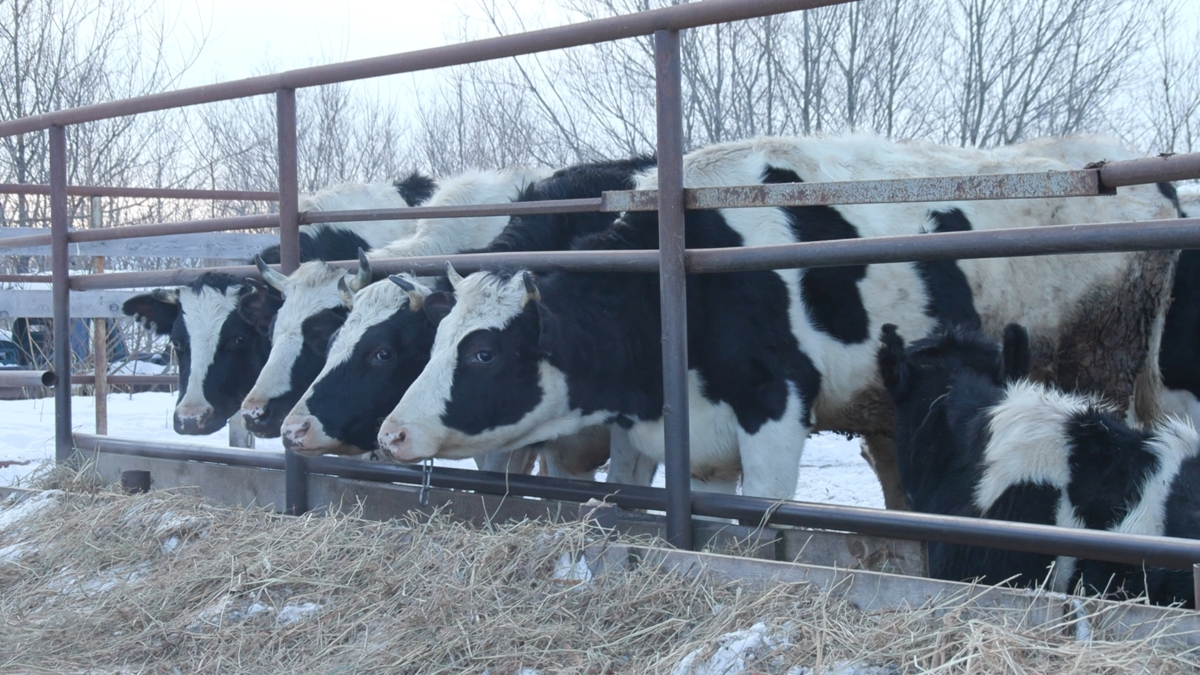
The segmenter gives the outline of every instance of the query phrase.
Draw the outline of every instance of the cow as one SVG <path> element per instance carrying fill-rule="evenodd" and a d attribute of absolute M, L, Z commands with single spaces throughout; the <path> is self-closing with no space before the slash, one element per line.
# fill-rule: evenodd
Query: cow
<path fill-rule="evenodd" d="M 446 278 L 421 280 L 403 274 L 394 278 L 401 284 L 376 283 L 348 298 L 354 309 L 334 341 L 326 367 L 285 421 L 285 444 L 298 452 L 310 454 L 332 453 L 355 454 L 374 448 L 380 419 L 392 409 L 426 362 L 437 322 L 452 303 Z M 654 165 L 652 156 L 581 164 L 560 170 L 529 187 L 520 197 L 521 202 L 596 197 L 605 191 L 632 188 L 632 175 Z M 577 237 L 604 229 L 613 219 L 612 214 L 576 213 L 515 216 L 484 251 L 552 250 L 564 248 Z M 554 439 L 554 447 L 544 454 L 551 476 L 586 476 L 607 458 L 606 432 L 592 428 L 584 437 Z M 403 243 L 386 248 L 389 256 L 400 252 L 447 253 L 446 246 Z M 527 453 L 516 459 L 498 455 L 480 466 L 492 469 L 528 465 L 532 457 Z"/>
<path fill-rule="evenodd" d="M 920 512 L 1147 535 L 1200 538 L 1200 437 L 1189 423 L 1171 416 L 1145 430 L 1127 426 L 1112 408 L 1094 397 L 1068 393 L 1026 380 L 1030 361 L 1028 335 L 1017 323 L 1005 327 L 1003 347 L 981 336 L 975 326 L 952 326 L 907 345 L 894 326 L 885 324 L 877 357 L 882 380 L 896 409 L 896 446 L 902 480 L 913 508 Z M 986 583 L 1037 587 L 1049 576 L 1049 586 L 1064 593 L 1080 582 L 1086 592 L 1146 595 L 1157 604 L 1180 602 L 1195 606 L 1190 572 L 1151 568 L 1146 571 L 1127 565 L 935 542 L 928 543 L 929 572 L 932 577 L 958 581 L 978 579 Z"/>
<path fill-rule="evenodd" d="M 1192 420 L 1193 424 L 1200 424 L 1200 250 L 1182 250 L 1177 265 L 1170 307 L 1166 316 L 1160 354 L 1160 367 L 1166 390 L 1163 395 L 1165 409 L 1169 412 Z M 1200 214 L 1200 196 L 1187 195 L 1181 198 L 1170 184 L 1159 185 L 1164 194 L 1175 203 L 1180 217 L 1194 217 Z"/>
<path fill-rule="evenodd" d="M 977 320 L 989 336 L 1014 319 L 1029 325 L 1035 376 L 1104 395 L 1147 419 L 1158 413 L 1157 345 L 1175 260 L 1174 251 L 921 262 L 687 276 L 689 418 L 694 488 L 733 491 L 740 473 L 742 493 L 779 499 L 793 496 L 804 440 L 811 431 L 827 429 L 891 440 L 895 418 L 875 366 L 875 336 L 883 323 L 894 323 L 910 334 L 925 334 L 940 324 Z M 659 286 L 657 274 L 560 271 L 536 279 L 519 269 L 450 276 L 457 301 L 438 326 L 429 363 L 380 427 L 380 453 L 396 463 L 466 456 L 543 441 L 601 422 L 623 425 L 637 451 L 656 462 L 663 459 Z M 1123 190 L 1120 197 L 703 210 L 686 212 L 685 237 L 688 248 L 755 246 L 894 235 L 1162 217 L 1171 207 L 1152 186 Z M 700 187 L 1068 169 L 1044 149 L 1051 141 L 986 150 L 891 142 L 864 133 L 837 138 L 760 138 L 712 146 L 684 155 L 684 186 Z M 625 213 L 610 229 L 577 242 L 578 250 L 628 251 L 658 247 L 656 212 Z M 638 189 L 657 188 L 655 170 L 638 176 Z"/>
<path fill-rule="evenodd" d="M 320 260 L 307 261 L 289 276 L 268 268 L 261 259 L 257 263 L 265 282 L 283 297 L 282 307 L 264 306 L 249 296 L 241 305 L 241 315 L 256 325 L 269 327 L 271 345 L 268 359 L 241 404 L 241 414 L 247 429 L 259 437 L 271 438 L 280 436 L 283 420 L 322 369 L 330 337 L 341 327 L 349 311 L 342 298 L 338 283 L 346 283 L 351 293 L 365 288 L 373 280 L 369 260 L 401 256 L 392 246 L 406 251 L 418 248 L 421 242 L 436 241 L 430 248 L 447 247 L 457 251 L 494 239 L 508 224 L 508 216 L 416 220 L 401 239 L 386 242 L 364 253 L 361 248 L 355 252 L 360 262 L 358 270 L 350 272 Z M 470 171 L 444 181 L 423 206 L 447 206 L 512 202 L 547 172 L 534 168 L 515 167 L 496 171 Z"/>
<path fill-rule="evenodd" d="M 282 301 L 277 291 L 265 284 L 211 271 L 190 284 L 175 289 L 159 289 L 127 299 L 121 310 L 161 336 L 170 336 L 179 366 L 178 402 L 173 417 L 175 431 L 180 434 L 203 435 L 217 432 L 238 409 L 267 359 L 270 348 L 268 325 Z M 416 205 L 427 199 L 435 183 L 423 174 L 416 173 L 392 183 L 336 185 L 299 198 L 300 211 L 402 208 Z M 301 259 L 352 259 L 358 249 L 380 245 L 414 229 L 411 220 L 311 224 L 300 228 Z M 270 247 L 261 254 L 267 259 L 278 258 L 278 247 Z"/>

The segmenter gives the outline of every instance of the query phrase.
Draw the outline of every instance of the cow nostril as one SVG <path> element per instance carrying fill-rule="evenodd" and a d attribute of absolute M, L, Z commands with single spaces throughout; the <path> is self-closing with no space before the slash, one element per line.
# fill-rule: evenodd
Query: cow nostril
<path fill-rule="evenodd" d="M 407 439 L 407 435 L 405 431 L 401 430 L 397 436 L 397 442 L 404 443 Z"/>
<path fill-rule="evenodd" d="M 311 425 L 310 421 L 305 420 L 299 427 L 300 431 L 307 431 L 309 430 Z"/>

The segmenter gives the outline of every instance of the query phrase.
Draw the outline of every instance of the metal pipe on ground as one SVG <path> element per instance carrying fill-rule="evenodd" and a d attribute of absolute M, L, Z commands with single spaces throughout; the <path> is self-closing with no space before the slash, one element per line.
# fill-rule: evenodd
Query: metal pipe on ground
<path fill-rule="evenodd" d="M 55 372 L 50 370 L 40 371 L 10 370 L 2 370 L 0 374 L 0 387 L 54 387 L 57 381 L 57 376 Z"/>

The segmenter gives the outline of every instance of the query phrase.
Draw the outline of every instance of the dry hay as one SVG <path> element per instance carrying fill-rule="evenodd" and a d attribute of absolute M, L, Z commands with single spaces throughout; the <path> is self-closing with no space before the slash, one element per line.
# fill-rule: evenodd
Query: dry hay
<path fill-rule="evenodd" d="M 760 673 L 889 675 L 893 673 L 1195 673 L 1198 656 L 1166 638 L 1109 643 L 1100 629 L 1083 642 L 1058 626 L 1022 628 L 1014 618 L 973 616 L 956 610 L 953 600 L 905 611 L 862 612 L 836 596 L 804 585 L 743 585 L 690 578 L 637 565 L 593 578 L 570 564 L 589 542 L 585 526 L 524 522 L 474 530 L 443 517 L 378 523 L 349 516 L 290 518 L 259 510 L 215 507 L 186 492 L 160 491 L 133 497 L 100 492 L 50 491 L 0 510 L 0 672 L 216 672 L 561 673 Z"/>

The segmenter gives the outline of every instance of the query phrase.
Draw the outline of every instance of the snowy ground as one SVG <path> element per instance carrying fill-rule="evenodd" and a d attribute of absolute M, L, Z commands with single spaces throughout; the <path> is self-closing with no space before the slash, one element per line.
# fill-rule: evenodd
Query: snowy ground
<path fill-rule="evenodd" d="M 796 495 L 797 500 L 883 508 L 882 494 L 872 471 L 859 454 L 859 441 L 831 434 L 820 434 L 810 438 L 805 448 Z M 8 485 L 54 455 L 53 438 L 54 412 L 53 398 L 19 401 L 0 401 L 0 485 Z M 179 436 L 172 431 L 171 415 L 176 395 L 167 393 L 140 393 L 132 395 L 115 393 L 108 400 L 108 433 L 113 436 L 158 441 L 221 446 L 227 445 L 227 432 L 223 430 L 209 436 Z M 74 397 L 72 410 L 76 431 L 94 433 L 94 399 L 90 397 Z M 283 451 L 279 439 L 257 439 L 257 450 L 273 452 Z M 474 468 L 472 460 L 438 460 L 439 465 Z M 663 477 L 661 468 L 653 484 L 662 486 Z M 15 464 L 3 466 L 10 462 L 29 462 L 23 465 Z"/>

